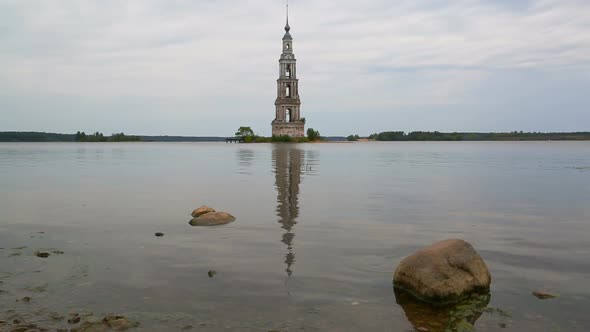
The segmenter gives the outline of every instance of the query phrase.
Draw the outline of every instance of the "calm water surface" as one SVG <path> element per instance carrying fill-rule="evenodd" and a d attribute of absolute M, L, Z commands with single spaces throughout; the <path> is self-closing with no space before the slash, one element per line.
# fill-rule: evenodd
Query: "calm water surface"
<path fill-rule="evenodd" d="M 473 244 L 487 262 L 493 277 L 490 305 L 511 315 L 483 314 L 474 325 L 480 331 L 590 331 L 590 143 L 584 142 L 403 142 L 395 143 L 306 144 L 295 145 L 200 143 L 70 144 L 0 143 L 0 321 L 20 314 L 51 328 L 64 325 L 49 318 L 50 314 L 86 310 L 96 314 L 119 313 L 140 321 L 142 331 L 162 331 L 189 328 L 206 331 L 413 331 L 418 323 L 397 303 L 390 280 L 399 260 L 418 248 L 446 238 L 462 238 Z M 215 228 L 189 227 L 189 212 L 203 204 L 233 213 L 238 221 Z M 530 291 L 544 289 L 559 294 L 559 298 L 542 301 L 532 296 Z M 34 256 L 35 250 L 63 250 L 64 254 L 42 259 Z M 158 231 L 166 233 L 162 239 L 153 235 Z M 26 296 L 33 298 L 28 304 L 20 300 Z M 208 270 L 218 271 L 211 279 Z"/>

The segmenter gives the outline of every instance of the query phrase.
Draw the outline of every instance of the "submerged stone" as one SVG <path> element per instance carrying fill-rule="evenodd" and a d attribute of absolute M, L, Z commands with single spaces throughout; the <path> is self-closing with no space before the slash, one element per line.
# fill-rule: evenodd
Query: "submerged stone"
<path fill-rule="evenodd" d="M 546 291 L 539 290 L 541 291 L 533 291 L 532 294 L 536 297 L 540 299 L 551 299 L 557 297 L 557 295 L 552 294 Z"/>
<path fill-rule="evenodd" d="M 107 326 L 116 331 L 125 331 L 131 328 L 136 327 L 139 325 L 139 324 L 130 320 L 123 316 L 117 315 L 107 315 L 103 320 L 103 321 Z"/>
<path fill-rule="evenodd" d="M 158 237 L 163 237 L 164 235 L 164 233 L 160 232 L 155 233 L 155 236 Z"/>
<path fill-rule="evenodd" d="M 46 258 L 50 256 L 51 255 L 47 252 L 37 252 L 34 254 L 38 257 L 42 258 Z"/>
<path fill-rule="evenodd" d="M 101 320 L 97 320 L 96 318 L 92 317 L 89 318 L 77 327 L 70 330 L 73 332 L 91 332 L 124 331 L 137 327 L 139 323 L 130 320 L 123 316 L 119 315 L 109 314 Z"/>
<path fill-rule="evenodd" d="M 415 330 L 420 331 L 438 332 L 459 331 L 475 331 L 474 326 L 476 321 L 488 310 L 487 306 L 491 298 L 489 294 L 475 294 L 463 298 L 460 302 L 446 305 L 436 305 L 419 300 L 410 293 L 404 290 L 394 287 L 394 292 L 397 304 L 401 306 L 408 320 Z"/>
<path fill-rule="evenodd" d="M 470 244 L 460 239 L 451 239 L 439 242 L 419 250 L 401 261 L 394 274 L 394 286 L 405 290 L 422 300 L 438 304 L 458 302 L 466 295 L 473 292 L 488 290 L 491 282 L 491 276 L 484 261 Z"/>
<path fill-rule="evenodd" d="M 211 212 L 192 219 L 189 224 L 193 226 L 213 226 L 227 224 L 232 222 L 237 219 L 227 212 Z"/>

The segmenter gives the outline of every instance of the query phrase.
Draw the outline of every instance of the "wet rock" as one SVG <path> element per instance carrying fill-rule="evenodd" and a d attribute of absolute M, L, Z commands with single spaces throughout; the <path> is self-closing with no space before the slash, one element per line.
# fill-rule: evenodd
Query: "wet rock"
<path fill-rule="evenodd" d="M 71 332 L 97 332 L 120 331 L 125 331 L 132 328 L 139 326 L 137 322 L 132 321 L 120 315 L 109 314 L 102 319 L 98 319 L 91 317 L 87 319 L 77 327 L 71 329 Z"/>
<path fill-rule="evenodd" d="M 64 251 L 58 250 L 52 250 L 51 252 L 55 254 L 60 255 L 64 254 Z"/>
<path fill-rule="evenodd" d="M 59 314 L 55 312 L 49 314 L 49 318 L 55 321 L 61 321 L 65 319 L 65 317 L 64 316 Z"/>
<path fill-rule="evenodd" d="M 12 332 L 44 332 L 48 331 L 47 329 L 38 327 L 36 324 L 23 324 L 12 327 L 9 331 Z"/>
<path fill-rule="evenodd" d="M 232 222 L 237 219 L 227 212 L 211 212 L 192 219 L 189 224 L 193 226 L 213 226 L 227 224 Z"/>
<path fill-rule="evenodd" d="M 396 301 L 402 308 L 408 320 L 416 331 L 440 332 L 457 331 L 475 331 L 474 326 L 476 321 L 488 310 L 487 306 L 491 298 L 489 294 L 484 295 L 476 294 L 462 299 L 462 302 L 445 305 L 437 305 L 419 300 L 407 291 L 398 288 L 394 288 L 394 292 Z"/>
<path fill-rule="evenodd" d="M 156 232 L 155 235 L 157 237 L 163 237 L 164 235 L 164 233 L 160 232 Z"/>
<path fill-rule="evenodd" d="M 103 319 L 103 323 L 105 324 L 112 329 L 116 331 L 125 331 L 131 328 L 138 326 L 138 324 L 128 319 L 123 316 L 118 315 L 114 315 L 110 314 L 112 315 L 108 315 Z"/>
<path fill-rule="evenodd" d="M 536 297 L 540 299 L 551 299 L 557 297 L 557 295 L 552 294 L 546 291 L 541 290 L 539 291 L 533 291 L 532 294 Z"/>
<path fill-rule="evenodd" d="M 218 273 L 214 270 L 210 270 L 209 272 L 208 270 L 208 275 L 211 279 L 212 278 Z"/>
<path fill-rule="evenodd" d="M 79 326 L 71 329 L 70 331 L 73 332 L 106 332 L 113 331 L 107 326 L 101 322 L 91 322 L 87 321 L 85 322 L 84 322 Z"/>
<path fill-rule="evenodd" d="M 79 323 L 81 319 L 79 315 L 79 314 L 75 313 L 77 314 L 73 314 L 72 317 L 69 318 L 67 322 L 70 324 L 75 324 Z"/>
<path fill-rule="evenodd" d="M 47 252 L 37 252 L 34 254 L 38 257 L 42 258 L 46 258 L 50 256 L 51 255 Z"/>
<path fill-rule="evenodd" d="M 211 208 L 207 206 L 201 206 L 193 211 L 191 214 L 192 217 L 195 218 L 208 213 L 215 212 L 216 212 L 215 209 Z"/>
<path fill-rule="evenodd" d="M 491 282 L 491 276 L 484 261 L 470 244 L 462 240 L 456 239 L 451 239 L 435 243 L 428 247 L 419 250 L 401 261 L 394 274 L 394 287 L 405 290 L 422 300 L 440 304 L 458 302 L 463 297 L 473 292 L 488 290 Z"/>
<path fill-rule="evenodd" d="M 27 297 L 23 297 L 22 300 L 23 302 L 27 302 L 27 303 L 31 301 L 31 297 L 25 296 Z"/>

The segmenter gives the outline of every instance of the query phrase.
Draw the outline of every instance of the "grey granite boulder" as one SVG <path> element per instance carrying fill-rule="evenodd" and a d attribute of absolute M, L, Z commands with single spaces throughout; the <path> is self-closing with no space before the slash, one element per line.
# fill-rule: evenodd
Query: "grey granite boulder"
<path fill-rule="evenodd" d="M 457 302 L 464 296 L 474 292 L 488 290 L 491 282 L 491 276 L 484 261 L 470 244 L 460 239 L 452 239 L 439 242 L 419 250 L 401 261 L 394 274 L 394 286 L 407 291 L 419 299 L 435 303 L 448 303 Z"/>

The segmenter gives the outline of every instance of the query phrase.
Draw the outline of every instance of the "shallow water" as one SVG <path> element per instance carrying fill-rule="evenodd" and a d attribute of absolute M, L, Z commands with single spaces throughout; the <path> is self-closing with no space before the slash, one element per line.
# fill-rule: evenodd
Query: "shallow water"
<path fill-rule="evenodd" d="M 510 318 L 490 311 L 476 317 L 477 331 L 590 331 L 590 260 L 590 142 L 376 142 L 341 144 L 251 144 L 197 143 L 32 144 L 0 143 L 0 302 L 0 320 L 8 321 L 17 314 L 48 328 L 68 325 L 63 321 L 54 321 L 48 316 L 83 310 L 99 315 L 114 312 L 140 321 L 140 330 L 153 331 L 189 329 L 212 331 L 359 331 L 412 331 L 425 321 L 438 319 L 434 316 L 416 318 L 416 310 L 398 305 L 392 287 L 391 278 L 398 261 L 418 248 L 446 238 L 463 238 L 475 246 L 489 266 L 493 279 L 489 307 L 510 314 Z M 203 204 L 233 213 L 238 221 L 228 225 L 210 228 L 188 226 L 190 211 Z M 538 300 L 530 292 L 541 289 L 559 294 L 556 299 Z M 45 259 L 33 256 L 36 250 L 63 250 Z M 155 238 L 154 232 L 165 232 L 164 238 Z M 212 278 L 207 275 L 211 269 L 218 273 Z"/>

